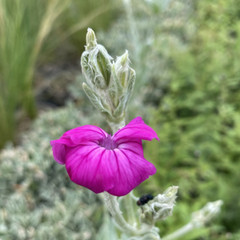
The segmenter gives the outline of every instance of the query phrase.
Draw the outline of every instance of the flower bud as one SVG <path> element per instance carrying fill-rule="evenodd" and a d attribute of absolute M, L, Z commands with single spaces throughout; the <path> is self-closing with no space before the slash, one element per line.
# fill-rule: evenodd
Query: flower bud
<path fill-rule="evenodd" d="M 96 37 L 94 32 L 93 30 L 89 28 L 87 33 L 86 40 L 87 46 L 86 44 L 85 50 L 82 55 L 81 60 L 82 71 L 86 78 L 88 84 L 93 88 L 102 89 L 106 89 L 109 84 L 110 80 L 111 72 L 111 65 L 112 58 L 108 53 L 106 49 L 101 45 L 97 43 Z"/>
<path fill-rule="evenodd" d="M 87 43 L 86 47 L 86 51 L 87 49 L 88 51 L 96 47 L 97 45 L 97 41 L 94 31 L 90 28 L 88 28 L 86 36 L 86 45 Z"/>
<path fill-rule="evenodd" d="M 83 85 L 84 90 L 87 95 L 95 107 L 99 109 L 102 114 L 106 117 L 109 124 L 114 124 L 122 122 L 125 116 L 125 111 L 134 86 L 136 76 L 134 70 L 129 65 L 128 50 L 114 62 L 103 45 L 98 44 L 93 30 L 89 28 L 86 37 L 86 46 L 81 58 L 82 71 L 86 79 L 86 84 Z"/>
<path fill-rule="evenodd" d="M 177 197 L 178 188 L 177 186 L 174 186 L 170 187 L 162 194 L 157 195 L 154 199 L 150 201 L 142 207 L 143 209 L 142 213 L 141 218 L 142 221 L 148 224 L 152 224 L 158 220 L 163 220 L 167 218 L 168 216 L 172 215 L 172 212 L 175 205 L 175 201 Z"/>
<path fill-rule="evenodd" d="M 163 220 L 172 215 L 172 212 L 175 205 L 175 201 L 177 197 L 178 188 L 177 186 L 174 186 L 170 187 L 162 194 L 157 195 L 153 200 L 153 202 L 151 205 L 152 208 L 154 213 L 154 220 Z"/>
<path fill-rule="evenodd" d="M 122 56 L 118 57 L 117 58 L 115 65 L 116 76 L 119 82 L 123 88 L 126 88 L 126 85 L 128 81 L 128 78 L 130 69 L 129 64 L 128 51 L 125 51 L 125 52 Z"/>
<path fill-rule="evenodd" d="M 113 63 L 112 68 L 112 74 L 111 85 L 116 87 L 110 88 L 111 94 L 113 97 L 113 101 L 116 107 L 114 112 L 113 114 L 114 116 L 118 116 L 122 114 L 125 110 L 130 97 L 133 90 L 134 85 L 136 76 L 135 72 L 129 65 L 128 51 L 126 51 L 122 56 L 118 57 L 115 63 Z"/>
<path fill-rule="evenodd" d="M 127 91 L 129 90 L 129 85 L 133 85 L 134 81 L 135 81 L 135 72 L 129 65 L 130 61 L 128 57 L 128 51 L 126 50 L 124 54 L 122 56 L 118 57 L 117 58 L 116 62 L 114 63 L 115 79 L 114 79 L 121 88 Z M 132 82 L 133 80 L 133 83 Z"/>
<path fill-rule="evenodd" d="M 220 200 L 213 202 L 209 202 L 201 209 L 193 213 L 192 214 L 192 221 L 191 219 L 192 225 L 193 223 L 195 227 L 201 227 L 203 226 L 215 217 L 220 212 L 223 201 L 221 200 Z"/>

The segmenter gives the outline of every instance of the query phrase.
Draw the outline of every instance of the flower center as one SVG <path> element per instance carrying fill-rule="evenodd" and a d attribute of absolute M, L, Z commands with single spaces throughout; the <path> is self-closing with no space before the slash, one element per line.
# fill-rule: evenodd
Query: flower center
<path fill-rule="evenodd" d="M 101 140 L 100 139 L 99 145 L 109 150 L 113 150 L 113 149 L 117 148 L 117 144 L 113 141 L 110 135 L 107 136 L 107 137 Z"/>

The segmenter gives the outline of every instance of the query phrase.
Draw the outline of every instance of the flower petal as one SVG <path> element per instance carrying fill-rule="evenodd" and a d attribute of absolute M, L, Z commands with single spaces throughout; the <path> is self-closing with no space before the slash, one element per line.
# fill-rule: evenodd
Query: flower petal
<path fill-rule="evenodd" d="M 56 140 L 53 140 L 49 143 L 51 143 L 54 159 L 60 164 L 65 164 L 65 159 L 66 153 L 69 148 L 75 147 L 79 145 L 96 145 L 97 142 L 103 138 L 107 136 L 107 134 L 105 131 L 98 127 L 90 125 L 84 125 L 86 126 L 81 126 L 70 130 L 64 133 L 63 136 Z"/>
<path fill-rule="evenodd" d="M 129 140 L 129 141 L 135 139 L 151 140 L 155 138 L 155 139 L 159 140 L 159 139 L 156 133 L 152 128 L 145 124 L 141 117 L 136 117 L 138 118 L 133 119 L 130 123 L 121 129 L 116 132 L 113 137 L 113 138 L 118 144 L 122 142 L 122 141 Z"/>
<path fill-rule="evenodd" d="M 80 147 L 76 147 L 67 153 L 66 168 L 69 175 L 72 181 L 77 184 L 85 187 L 96 193 L 106 191 L 115 196 L 122 196 L 127 194 L 142 182 L 157 171 L 156 170 L 153 164 L 145 160 L 144 158 L 130 150 L 108 150 L 101 147 L 91 146 L 90 148 L 87 146 L 82 146 Z"/>
<path fill-rule="evenodd" d="M 66 150 L 65 145 L 57 142 L 57 140 L 54 140 L 50 142 L 52 147 L 53 154 L 55 161 L 56 161 L 60 164 L 65 164 L 65 158 Z"/>
<path fill-rule="evenodd" d="M 114 185 L 113 181 L 115 173 L 114 168 L 116 169 L 116 167 L 112 165 L 110 155 L 111 150 L 108 150 L 102 147 L 90 146 L 92 147 L 86 146 L 81 146 L 75 148 L 68 152 L 67 157 L 66 164 L 66 168 L 69 175 L 72 181 L 79 185 L 86 187 L 93 191 L 93 192 L 98 193 L 111 189 Z"/>
<path fill-rule="evenodd" d="M 71 141 L 75 144 L 81 144 L 85 142 L 86 141 L 94 141 L 99 140 L 108 135 L 105 131 L 100 128 L 96 126 L 90 125 L 84 125 L 70 130 L 64 133 L 62 137 L 66 139 L 70 138 Z"/>
<path fill-rule="evenodd" d="M 59 164 L 65 164 L 68 173 L 72 181 L 79 185 L 81 185 L 97 193 L 106 191 L 115 196 L 122 196 L 127 194 L 138 185 L 156 172 L 156 169 L 153 164 L 145 160 L 142 145 L 142 140 L 151 140 L 154 138 L 158 139 L 157 135 L 152 128 L 151 128 L 144 123 L 141 117 L 137 117 L 131 121 L 128 125 L 116 132 L 112 138 L 103 130 L 97 126 L 87 125 L 70 130 L 63 134 L 63 136 L 59 139 L 51 141 L 54 158 Z M 110 146 L 102 144 L 106 139 L 113 142 Z M 116 149 L 112 147 L 116 145 Z"/>
<path fill-rule="evenodd" d="M 147 179 L 150 175 L 152 175 L 156 173 L 156 169 L 154 165 L 146 160 L 144 158 L 130 150 L 122 150 L 116 149 L 112 152 L 114 153 L 114 158 L 112 158 L 113 164 L 118 167 L 117 168 L 117 173 L 114 178 L 113 180 L 114 184 L 114 187 L 109 190 L 108 192 L 113 195 L 118 196 L 122 196 L 127 194 L 131 191 L 142 182 Z"/>
<path fill-rule="evenodd" d="M 144 157 L 143 147 L 142 144 L 142 140 L 131 140 L 129 141 L 125 140 L 127 141 L 122 141 L 118 146 L 117 148 L 121 150 L 127 150 L 132 151 L 137 154 L 141 156 L 142 157 Z"/>

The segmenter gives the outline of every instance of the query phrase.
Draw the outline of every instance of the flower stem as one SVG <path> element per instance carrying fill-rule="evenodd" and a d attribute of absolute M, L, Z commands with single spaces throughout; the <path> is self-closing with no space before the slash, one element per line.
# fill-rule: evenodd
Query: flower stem
<path fill-rule="evenodd" d="M 123 200 L 125 201 L 124 203 L 127 215 L 127 219 L 129 223 L 130 222 L 133 226 L 137 226 L 137 222 L 136 217 L 134 210 L 134 201 L 132 197 L 131 197 L 129 193 L 128 195 L 125 196 Z"/>
<path fill-rule="evenodd" d="M 193 230 L 195 228 L 194 225 L 195 224 L 192 224 L 191 222 L 187 224 L 173 233 L 161 239 L 164 240 L 172 240 L 177 239 L 182 236 Z"/>
<path fill-rule="evenodd" d="M 109 122 L 108 120 L 108 123 L 111 129 L 113 134 L 119 130 L 120 129 L 124 127 L 125 125 L 125 119 L 124 118 L 117 123 Z"/>
<path fill-rule="evenodd" d="M 128 234 L 133 235 L 138 235 L 138 230 L 134 227 L 128 224 L 124 218 L 123 219 L 122 213 L 119 207 L 119 204 L 117 200 L 117 197 L 111 195 L 106 192 L 104 192 L 104 197 L 106 205 L 113 218 L 114 219 L 117 226 L 120 230 Z"/>

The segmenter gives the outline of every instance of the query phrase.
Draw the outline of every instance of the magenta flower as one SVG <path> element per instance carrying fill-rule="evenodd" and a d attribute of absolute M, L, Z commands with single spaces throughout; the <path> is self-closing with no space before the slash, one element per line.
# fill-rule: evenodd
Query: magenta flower
<path fill-rule="evenodd" d="M 112 136 L 106 133 L 105 131 L 98 127 L 90 125 L 81 126 L 66 132 L 60 139 L 51 141 L 54 159 L 60 164 L 65 164 L 69 176 L 73 182 L 89 189 L 96 193 L 99 193 L 105 191 L 116 196 L 122 196 L 127 194 L 151 175 L 155 174 L 156 170 L 153 164 L 144 159 L 142 140 L 149 140 L 155 139 L 159 140 L 158 136 L 152 128 L 145 124 L 141 117 L 137 117 L 131 121 L 128 125 L 119 130 Z"/>

